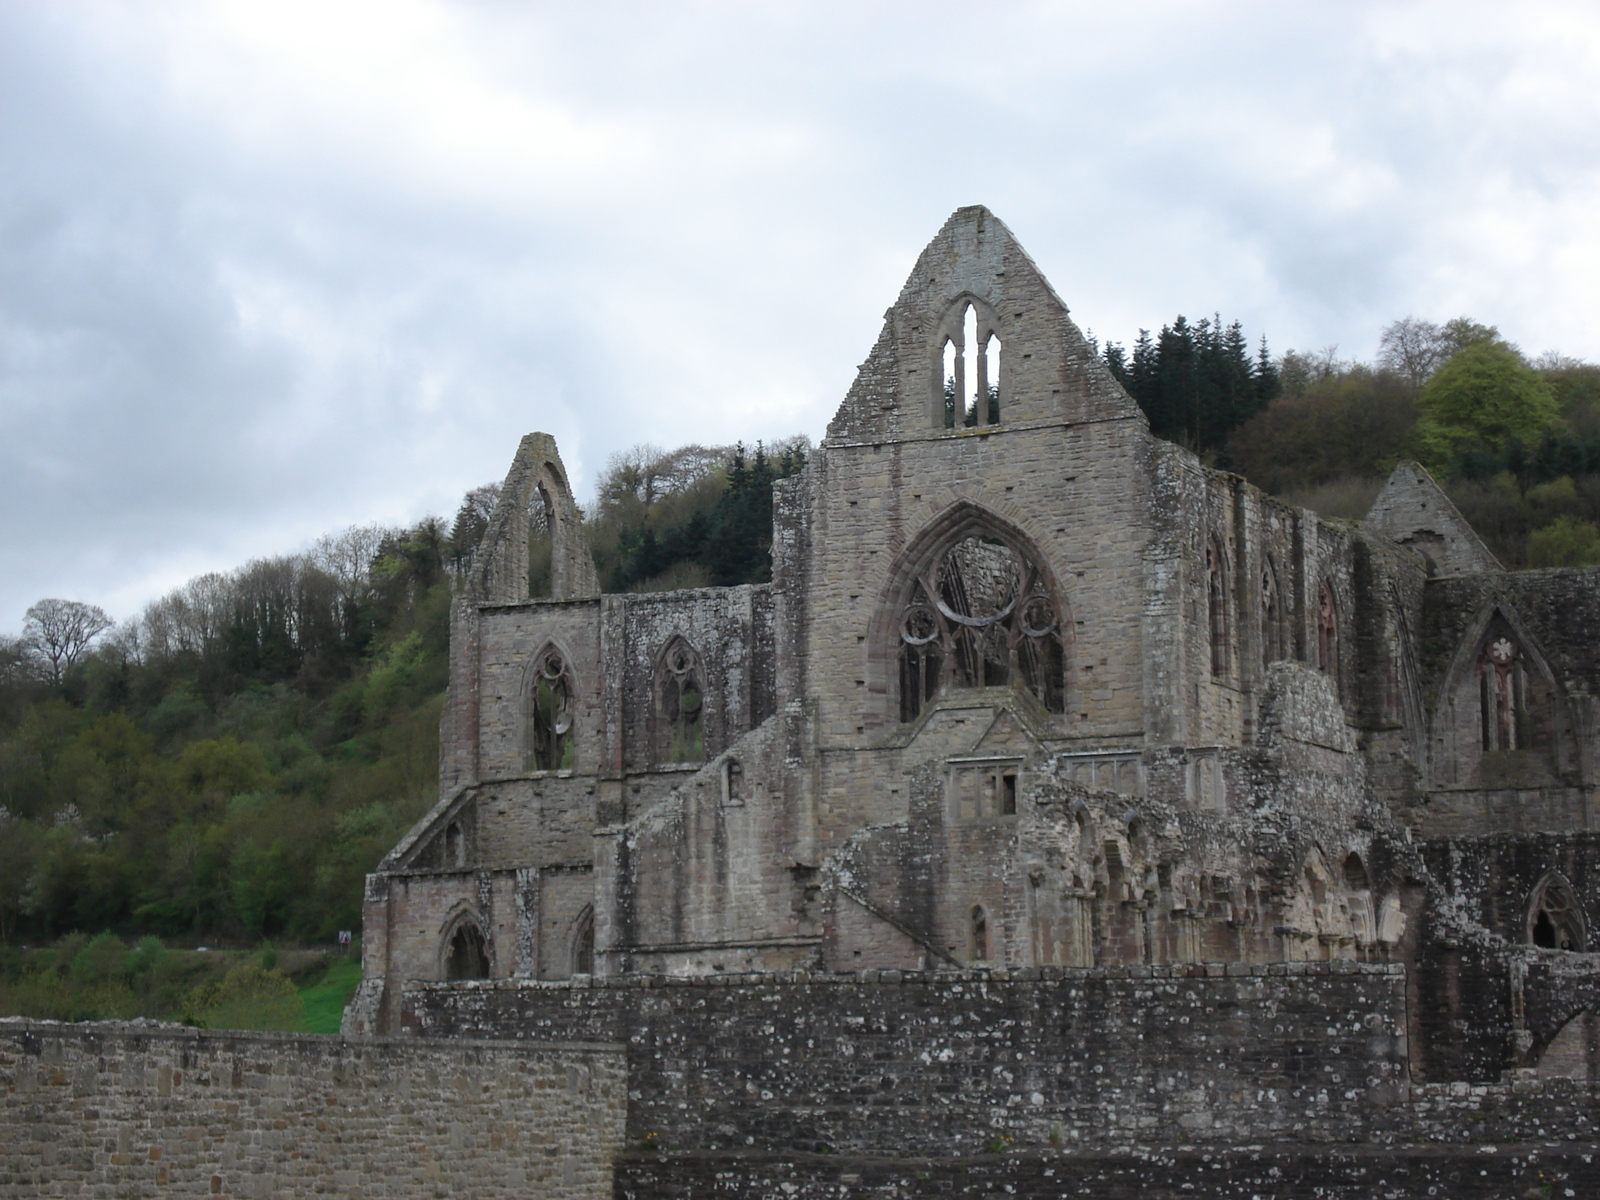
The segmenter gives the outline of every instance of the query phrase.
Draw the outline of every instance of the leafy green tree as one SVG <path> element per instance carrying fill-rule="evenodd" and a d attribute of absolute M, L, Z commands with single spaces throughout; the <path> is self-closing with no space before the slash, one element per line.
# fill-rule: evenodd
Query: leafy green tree
<path fill-rule="evenodd" d="M 1299 395 L 1281 396 L 1235 431 L 1228 444 L 1231 465 L 1263 488 L 1275 493 L 1315 486 L 1347 476 L 1364 477 L 1386 474 L 1408 451 L 1416 415 L 1406 381 L 1395 373 L 1354 365 L 1310 382 Z"/>
<path fill-rule="evenodd" d="M 73 982 L 79 985 L 100 983 L 121 976 L 125 955 L 125 948 L 121 940 L 109 932 L 104 932 L 91 940 L 72 961 L 69 968 Z"/>
<path fill-rule="evenodd" d="M 266 969 L 259 960 L 251 960 L 233 967 L 221 982 L 203 985 L 190 994 L 186 1002 L 188 1019 L 204 1028 L 292 1032 L 300 1029 L 305 1017 L 304 1004 L 292 981 L 278 971 Z"/>
<path fill-rule="evenodd" d="M 1564 567 L 1600 565 L 1600 527 L 1593 521 L 1580 521 L 1569 515 L 1563 515 L 1544 527 L 1533 531 L 1529 538 L 1528 563 L 1529 567 Z"/>
<path fill-rule="evenodd" d="M 1419 396 L 1420 415 L 1419 440 L 1428 466 L 1442 473 L 1449 471 L 1470 451 L 1484 447 L 1502 448 L 1514 440 L 1524 445 L 1534 445 L 1559 422 L 1560 412 L 1550 387 L 1516 350 L 1500 341 L 1484 338 L 1466 344 L 1432 375 Z"/>

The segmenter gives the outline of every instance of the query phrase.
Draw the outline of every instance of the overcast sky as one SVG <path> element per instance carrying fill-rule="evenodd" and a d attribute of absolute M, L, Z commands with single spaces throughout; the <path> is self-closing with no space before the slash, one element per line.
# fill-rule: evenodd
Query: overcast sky
<path fill-rule="evenodd" d="M 453 513 L 463 490 L 502 475 L 521 433 L 555 433 L 583 498 L 610 452 L 632 445 L 820 435 L 920 249 L 956 206 L 985 203 L 1013 228 L 1086 329 L 1119 341 L 1174 318 L 1221 312 L 1272 344 L 1370 358 L 1389 319 L 1471 314 L 1524 346 L 1600 360 L 1600 22 L 1593 5 L 812 3 L 638 4 L 43 3 L 0 3 L 0 632 L 19 631 L 26 605 L 46 595 L 96 601 L 120 619 L 194 574 L 296 549 L 337 527 Z"/>

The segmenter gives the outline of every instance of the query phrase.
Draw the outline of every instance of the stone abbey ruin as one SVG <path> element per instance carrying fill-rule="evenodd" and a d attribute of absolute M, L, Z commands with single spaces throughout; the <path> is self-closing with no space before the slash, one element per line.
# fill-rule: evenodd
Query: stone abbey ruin
<path fill-rule="evenodd" d="M 1232 1197 L 1600 1196 L 1600 929 L 1596 762 L 1600 685 L 1600 569 L 1504 571 L 1423 469 L 1403 462 L 1361 524 L 1320 520 L 1155 437 L 1004 224 L 981 207 L 958 210 L 922 254 L 822 443 L 802 473 L 776 485 L 771 584 L 602 596 L 565 471 L 548 435 L 523 439 L 454 615 L 438 803 L 367 878 L 363 982 L 345 1016 L 345 1041 L 281 1051 L 410 1103 L 451 1109 L 442 1176 L 361 1195 L 797 1196 L 963 1194 Z M 528 524 L 536 505 L 552 530 L 552 597 L 528 597 Z M 462 1060 L 457 1099 L 398 1080 L 450 1052 Z M 560 1060 L 568 1072 L 507 1116 L 498 1089 Z M 79 1061 L 91 1054 L 58 1027 L 29 1052 Z M 554 1174 L 502 1162 L 519 1135 L 527 1156 L 566 1164 Z M 163 1042 L 159 1054 L 226 1060 L 223 1034 L 205 1050 Z M 567 1128 L 586 1105 L 598 1131 L 587 1145 Z M 568 1141 L 537 1143 L 544 1122 Z"/>

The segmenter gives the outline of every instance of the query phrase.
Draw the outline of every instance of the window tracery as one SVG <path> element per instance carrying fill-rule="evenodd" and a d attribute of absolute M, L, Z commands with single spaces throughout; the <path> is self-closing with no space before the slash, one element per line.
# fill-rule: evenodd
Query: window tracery
<path fill-rule="evenodd" d="M 1507 751 L 1530 748 L 1531 743 L 1529 713 L 1529 682 L 1523 655 L 1515 639 L 1504 628 L 1490 633 L 1486 639 L 1479 659 L 1481 736 L 1484 751 Z"/>
<path fill-rule="evenodd" d="M 558 649 L 549 646 L 536 660 L 530 707 L 530 753 L 532 770 L 571 770 L 575 759 L 575 740 L 573 736 L 573 711 L 575 690 L 565 658 Z"/>
<path fill-rule="evenodd" d="M 912 721 L 942 687 L 967 688 L 1021 683 L 1053 713 L 1065 711 L 1064 650 L 1059 611 L 1045 576 L 1031 556 L 992 536 L 969 536 L 952 547 L 916 579 L 900 617 L 901 720 Z"/>
<path fill-rule="evenodd" d="M 1528 939 L 1532 944 L 1543 948 L 1582 951 L 1586 948 L 1585 923 L 1582 908 L 1568 882 L 1557 874 L 1546 877 L 1535 889 L 1529 908 Z"/>
<path fill-rule="evenodd" d="M 703 673 L 698 655 L 683 639 L 677 638 L 670 644 L 662 658 L 657 678 L 657 733 L 659 761 L 667 763 L 692 763 L 704 761 L 705 753 L 704 726 L 704 690 Z"/>
<path fill-rule="evenodd" d="M 942 382 L 942 424 L 944 428 L 970 427 L 998 424 L 1001 418 L 1000 367 L 1001 341 L 991 318 L 968 299 L 960 301 L 945 322 L 940 343 L 940 378 Z"/>

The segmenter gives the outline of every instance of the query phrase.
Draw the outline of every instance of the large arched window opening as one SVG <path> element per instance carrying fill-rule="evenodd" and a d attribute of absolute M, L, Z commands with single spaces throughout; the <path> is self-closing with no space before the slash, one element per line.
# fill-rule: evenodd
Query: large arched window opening
<path fill-rule="evenodd" d="M 571 770 L 575 760 L 575 739 L 573 735 L 573 717 L 575 690 L 564 654 L 554 647 L 548 647 L 535 658 L 531 687 L 529 723 L 529 748 L 530 766 L 535 770 Z"/>
<path fill-rule="evenodd" d="M 1558 874 L 1551 873 L 1536 886 L 1530 900 L 1527 922 L 1527 941 L 1542 948 L 1584 952 L 1586 948 L 1586 923 L 1582 907 L 1568 881 Z"/>
<path fill-rule="evenodd" d="M 901 608 L 898 628 L 901 720 L 911 722 L 942 687 L 967 688 L 1020 684 L 1053 713 L 1065 711 L 1065 651 L 1061 616 L 1050 583 L 1034 557 L 1012 542 L 990 533 L 966 536 L 933 560 L 914 578 Z"/>
<path fill-rule="evenodd" d="M 963 299 L 954 306 L 940 327 L 938 360 L 942 402 L 939 419 L 945 429 L 997 424 L 1001 421 L 1000 357 L 1001 343 L 992 314 L 970 299 Z"/>
<path fill-rule="evenodd" d="M 449 941 L 444 964 L 444 978 L 452 981 L 489 978 L 490 966 L 487 945 L 482 931 L 475 921 L 469 919 L 461 922 L 455 930 Z"/>
<path fill-rule="evenodd" d="M 704 674 L 699 656 L 683 638 L 679 637 L 669 643 L 659 662 L 656 680 L 656 733 L 657 761 L 663 763 L 699 763 L 705 759 Z"/>

